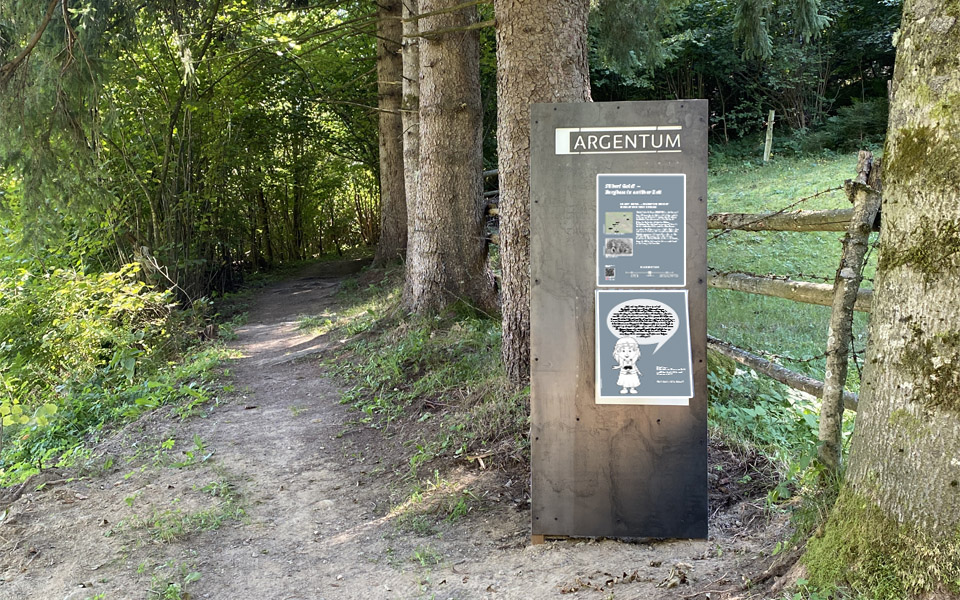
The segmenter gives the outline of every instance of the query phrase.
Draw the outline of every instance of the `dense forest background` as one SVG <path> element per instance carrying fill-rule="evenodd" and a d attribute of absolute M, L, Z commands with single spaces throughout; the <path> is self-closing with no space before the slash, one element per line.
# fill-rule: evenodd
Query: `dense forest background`
<path fill-rule="evenodd" d="M 678 3 L 658 16 L 656 30 L 632 30 L 620 13 L 606 18 L 617 19 L 616 25 L 603 22 L 604 11 L 594 12 L 591 75 L 594 101 L 706 98 L 711 102 L 711 162 L 716 167 L 726 156 L 756 160 L 762 142 L 757 134 L 765 128 L 768 110 L 776 110 L 778 126 L 776 149 L 785 153 L 845 151 L 883 142 L 888 106 L 888 82 L 892 75 L 895 52 L 892 39 L 900 21 L 901 2 L 894 0 L 820 1 L 817 22 L 822 28 L 807 36 L 798 21 L 803 3 L 730 2 L 709 0 Z"/>
<path fill-rule="evenodd" d="M 378 5 L 371 1 L 131 0 L 0 0 L 0 417 L 0 439 L 12 453 L 0 477 L 16 478 L 56 457 L 113 417 L 130 417 L 163 403 L 166 396 L 199 394 L 180 385 L 170 365 L 211 322 L 211 300 L 236 289 L 249 274 L 320 257 L 372 255 L 380 237 L 381 215 L 378 62 Z M 901 3 L 894 0 L 836 0 L 788 2 L 703 0 L 602 0 L 590 8 L 588 47 L 591 95 L 595 101 L 695 98 L 710 99 L 711 166 L 716 174 L 759 162 L 768 110 L 776 110 L 775 158 L 843 151 L 882 143 Z M 478 60 L 483 169 L 497 168 L 497 38 L 492 25 L 494 6 L 480 2 L 472 30 L 479 30 Z M 488 265 L 495 274 L 502 268 L 496 231 L 488 231 Z"/>
<path fill-rule="evenodd" d="M 34 2 L 0 1 L 0 58 L 6 63 L 0 79 L 0 180 L 6 261 L 108 270 L 133 261 L 145 266 L 149 281 L 174 290 L 186 302 L 235 287 L 243 273 L 350 248 L 374 246 L 378 240 L 379 211 L 377 143 L 376 8 L 371 2 L 286 2 L 154 0 L 145 4 L 108 0 L 67 3 L 65 15 L 53 15 L 22 65 L 15 62 L 43 21 L 43 7 Z M 882 141 L 894 54 L 892 37 L 899 21 L 900 3 L 892 0 L 830 0 L 819 5 L 817 35 L 803 35 L 792 3 L 704 1 L 609 1 L 594 9 L 591 18 L 591 85 L 595 101 L 690 98 L 711 100 L 711 157 L 716 168 L 727 159 L 756 159 L 768 109 L 777 111 L 776 153 L 851 149 Z M 480 67 L 484 117 L 484 167 L 496 167 L 496 59 L 492 27 L 482 30 Z"/>

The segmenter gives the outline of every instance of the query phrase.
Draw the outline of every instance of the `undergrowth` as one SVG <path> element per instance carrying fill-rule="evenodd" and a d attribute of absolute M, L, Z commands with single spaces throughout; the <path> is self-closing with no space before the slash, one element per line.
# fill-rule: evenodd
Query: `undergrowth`
<path fill-rule="evenodd" d="M 0 273 L 0 444 L 0 486 L 13 484 L 46 467 L 72 465 L 87 454 L 85 449 L 109 424 L 131 419 L 161 406 L 175 404 L 173 416 L 186 417 L 212 398 L 209 382 L 215 367 L 226 353 L 220 345 L 200 344 L 197 335 L 204 327 L 210 305 L 201 300 L 188 310 L 176 310 L 170 293 L 155 290 L 141 280 L 138 265 L 128 265 L 115 272 L 98 273 L 75 269 L 33 267 Z"/>
<path fill-rule="evenodd" d="M 483 460 L 491 463 L 527 460 L 528 390 L 511 392 L 500 364 L 501 322 L 460 303 L 431 318 L 408 315 L 399 307 L 402 271 L 390 271 L 347 280 L 341 288 L 338 311 L 302 319 L 302 326 L 343 339 L 343 345 L 336 360 L 327 361 L 327 368 L 349 385 L 340 400 L 358 410 L 358 422 L 387 431 L 401 421 L 416 421 L 417 436 L 407 441 L 409 474 L 415 479 L 422 465 L 436 458 Z"/>
<path fill-rule="evenodd" d="M 782 481 L 769 493 L 768 500 L 773 504 L 790 498 L 799 492 L 816 497 L 821 493 L 823 472 L 815 461 L 818 441 L 819 400 L 806 394 L 789 389 L 750 370 L 740 369 L 732 360 L 710 351 L 708 358 L 708 385 L 710 397 L 708 408 L 708 422 L 713 434 L 739 445 L 756 449 L 771 460 L 781 473 Z M 854 414 L 846 412 L 843 426 L 844 453 L 848 447 L 853 428 Z"/>

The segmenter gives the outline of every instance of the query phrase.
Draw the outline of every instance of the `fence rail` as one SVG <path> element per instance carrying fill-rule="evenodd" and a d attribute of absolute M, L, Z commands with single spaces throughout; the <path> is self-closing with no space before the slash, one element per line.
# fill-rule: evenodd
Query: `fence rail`
<path fill-rule="evenodd" d="M 724 355 L 738 363 L 751 368 L 760 373 L 788 386 L 817 397 L 823 396 L 824 382 L 800 373 L 788 369 L 776 363 L 714 337 L 708 335 L 708 349 Z M 857 411 L 859 396 L 853 392 L 845 391 L 843 395 L 843 403 L 846 410 Z"/>
<path fill-rule="evenodd" d="M 719 272 L 709 268 L 707 283 L 709 287 L 782 298 L 805 303 L 830 306 L 834 303 L 834 284 L 804 282 L 786 278 L 763 276 L 739 272 Z M 869 289 L 858 289 L 854 310 L 869 313 L 872 305 L 873 291 Z"/>
<path fill-rule="evenodd" d="M 850 209 L 820 210 L 784 212 L 780 211 L 756 214 L 742 213 L 715 213 L 708 216 L 707 225 L 708 229 L 719 230 L 768 231 L 789 231 L 798 232 L 821 231 L 846 231 L 850 223 L 854 210 Z M 879 220 L 873 224 L 874 231 L 879 231 Z"/>

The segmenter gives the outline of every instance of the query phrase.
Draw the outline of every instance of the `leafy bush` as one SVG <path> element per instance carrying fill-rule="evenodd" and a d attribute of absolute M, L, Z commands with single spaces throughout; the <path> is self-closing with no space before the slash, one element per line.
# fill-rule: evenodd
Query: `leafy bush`
<path fill-rule="evenodd" d="M 170 293 L 153 290 L 138 279 L 139 266 L 129 264 L 114 272 L 86 273 L 77 269 L 20 269 L 0 275 L 0 457 L 0 484 L 17 479 L 57 459 L 111 419 L 134 416 L 176 397 L 203 395 L 203 391 L 180 383 L 184 374 L 166 366 L 182 349 L 183 322 L 172 308 Z"/>
<path fill-rule="evenodd" d="M 819 413 L 819 399 L 789 388 L 752 371 L 737 368 L 734 362 L 711 351 L 708 355 L 708 383 L 710 399 L 708 411 L 708 421 L 711 429 L 732 442 L 757 449 L 773 460 L 784 478 L 769 494 L 769 501 L 777 502 L 787 499 L 799 488 L 808 496 L 816 494 L 824 472 L 815 460 L 818 445 Z M 844 443 L 848 443 L 853 427 L 853 414 L 847 411 L 843 426 Z"/>
<path fill-rule="evenodd" d="M 882 146 L 886 129 L 889 106 L 885 97 L 864 101 L 855 101 L 850 105 L 839 108 L 836 115 L 828 117 L 823 124 L 811 130 L 794 130 L 787 139 L 778 139 L 775 145 L 799 155 L 826 151 L 839 152 L 849 152 L 865 148 L 876 149 Z"/>
<path fill-rule="evenodd" d="M 0 353 L 6 372 L 12 367 L 34 383 L 28 391 L 36 391 L 53 388 L 73 380 L 86 380 L 98 372 L 112 379 L 120 378 L 132 382 L 138 360 L 148 360 L 167 335 L 166 327 L 170 312 L 168 294 L 149 290 L 136 276 L 139 269 L 136 265 L 126 265 L 121 271 L 89 275 L 73 270 L 58 269 L 48 272 L 36 273 L 22 269 L 12 276 L 0 279 L 0 332 L 3 336 Z"/>

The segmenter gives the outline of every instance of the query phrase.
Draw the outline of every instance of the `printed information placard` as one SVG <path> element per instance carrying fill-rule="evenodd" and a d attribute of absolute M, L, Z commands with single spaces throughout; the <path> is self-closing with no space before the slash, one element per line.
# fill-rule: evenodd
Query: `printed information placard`
<path fill-rule="evenodd" d="M 597 287 L 683 287 L 686 282 L 685 226 L 686 181 L 685 174 L 598 174 L 596 191 L 597 207 Z"/>
<path fill-rule="evenodd" d="M 627 404 L 688 405 L 693 393 L 692 365 L 686 290 L 629 290 L 596 290 L 597 372 L 597 404 Z"/>

